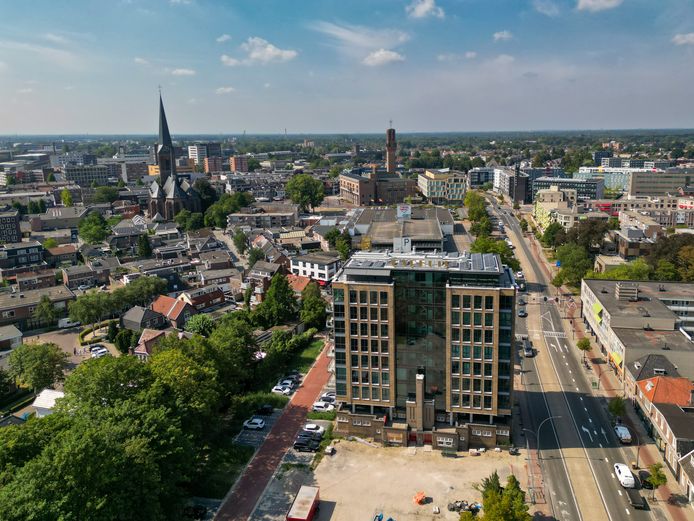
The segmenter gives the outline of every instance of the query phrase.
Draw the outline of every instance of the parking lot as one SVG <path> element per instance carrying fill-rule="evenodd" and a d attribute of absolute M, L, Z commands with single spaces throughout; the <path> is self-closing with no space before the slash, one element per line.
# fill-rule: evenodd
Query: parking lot
<path fill-rule="evenodd" d="M 242 430 L 236 437 L 235 441 L 240 444 L 251 446 L 257 449 L 261 446 L 266 437 L 281 414 L 282 410 L 275 409 L 271 415 L 265 416 L 258 416 L 265 421 L 265 428 L 261 430 Z"/>

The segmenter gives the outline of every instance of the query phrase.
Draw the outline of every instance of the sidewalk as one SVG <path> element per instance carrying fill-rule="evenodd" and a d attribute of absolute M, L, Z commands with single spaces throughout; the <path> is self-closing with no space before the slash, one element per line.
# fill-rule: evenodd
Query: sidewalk
<path fill-rule="evenodd" d="M 624 422 L 632 432 L 636 432 L 641 443 L 639 453 L 639 468 L 646 469 L 649 465 L 658 462 L 663 464 L 663 469 L 667 476 L 668 481 L 666 485 L 659 487 L 655 495 L 656 506 L 674 521 L 694 521 L 694 511 L 688 504 L 682 505 L 677 505 L 667 502 L 671 495 L 682 495 L 681 491 L 675 477 L 663 460 L 659 451 L 650 438 L 632 406 L 627 400 Z M 599 385 L 597 390 L 593 389 L 593 394 L 607 399 L 623 394 L 623 388 L 616 375 L 610 370 L 599 350 L 594 343 L 591 334 L 586 332 L 577 307 L 570 309 L 566 309 L 562 316 L 563 327 L 567 331 L 572 331 L 574 336 L 574 343 L 580 339 L 586 337 L 591 341 L 591 349 L 586 356 L 591 365 L 593 374 L 598 377 Z M 544 256 L 536 239 L 530 237 L 531 248 L 538 259 L 542 259 L 541 267 L 551 280 L 551 267 Z M 632 457 L 631 461 L 636 461 L 637 447 L 633 446 L 628 449 Z M 560 289 L 562 295 L 572 295 L 571 291 L 563 285 Z M 648 501 L 652 503 L 651 492 L 647 491 Z M 576 300 L 580 299 L 580 295 L 573 295 Z"/>

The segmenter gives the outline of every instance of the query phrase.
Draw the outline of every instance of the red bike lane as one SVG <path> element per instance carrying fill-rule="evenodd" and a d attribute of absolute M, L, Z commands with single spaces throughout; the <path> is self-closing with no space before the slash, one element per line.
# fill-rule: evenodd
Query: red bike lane
<path fill-rule="evenodd" d="M 218 521 L 247 521 L 259 499 L 287 450 L 291 447 L 299 430 L 306 419 L 306 415 L 329 379 L 329 359 L 327 355 L 330 347 L 327 343 L 314 365 L 307 375 L 282 415 L 274 425 L 267 437 L 245 470 L 231 494 L 226 497 L 214 519 Z"/>

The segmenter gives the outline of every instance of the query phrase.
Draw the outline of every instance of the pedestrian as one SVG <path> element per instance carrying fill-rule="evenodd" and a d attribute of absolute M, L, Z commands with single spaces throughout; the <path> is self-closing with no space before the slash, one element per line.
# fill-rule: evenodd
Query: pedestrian
<path fill-rule="evenodd" d="M 77 350 L 74 346 L 73 348 L 73 355 L 76 355 L 77 354 Z"/>

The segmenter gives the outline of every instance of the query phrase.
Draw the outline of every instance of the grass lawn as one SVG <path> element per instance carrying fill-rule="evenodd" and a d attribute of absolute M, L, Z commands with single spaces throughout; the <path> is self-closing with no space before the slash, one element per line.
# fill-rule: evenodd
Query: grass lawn
<path fill-rule="evenodd" d="M 323 347 L 324 343 L 323 339 L 315 339 L 308 347 L 301 352 L 297 354 L 291 364 L 290 363 L 291 368 L 295 368 L 302 373 L 306 373 L 317 358 Z"/>

